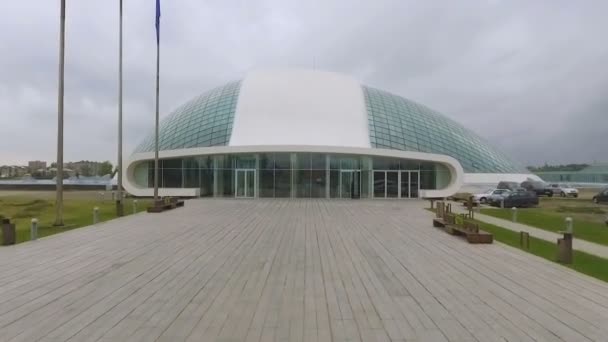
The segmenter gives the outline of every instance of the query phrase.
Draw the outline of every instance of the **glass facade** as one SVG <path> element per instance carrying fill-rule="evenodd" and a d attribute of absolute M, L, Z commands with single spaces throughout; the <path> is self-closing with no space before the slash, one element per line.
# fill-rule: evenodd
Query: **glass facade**
<path fill-rule="evenodd" d="M 370 87 L 361 86 L 368 116 L 368 125 L 371 147 L 448 155 L 458 160 L 466 173 L 529 173 L 528 171 L 494 148 L 486 141 L 456 122 L 424 106 L 396 95 Z M 188 102 L 177 109 L 161 122 L 159 129 L 159 151 L 201 147 L 226 146 L 230 141 L 242 81 L 236 81 L 211 90 Z M 350 165 L 358 160 L 343 160 L 337 169 L 338 161 L 332 159 L 328 167 L 331 171 L 321 179 L 319 171 L 320 161 L 316 159 L 314 164 L 298 160 L 266 160 L 261 158 L 256 170 L 256 178 L 264 182 L 271 182 L 266 178 L 272 174 L 272 194 L 266 192 L 266 188 L 256 184 L 261 190 L 256 196 L 271 195 L 277 197 L 320 196 L 320 188 L 330 180 L 329 191 L 330 195 L 339 196 L 344 191 L 336 184 L 351 177 L 357 180 L 361 179 L 361 189 L 372 183 L 374 175 L 363 172 L 354 175 L 333 171 L 338 169 L 351 170 L 365 169 L 364 165 Z M 154 134 L 150 134 L 136 149 L 134 153 L 154 152 Z M 228 194 L 232 192 L 230 180 L 236 180 L 236 175 L 230 173 L 229 168 L 221 176 L 226 180 L 218 185 Z M 182 175 L 182 181 L 193 185 L 195 175 Z M 394 175 L 385 175 L 391 177 L 391 184 L 395 182 Z M 271 168 L 269 165 L 262 166 L 264 162 L 273 163 Z M 420 178 L 421 182 L 427 177 L 421 173 Z M 296 184 L 295 190 L 286 186 Z M 221 165 L 230 161 L 216 161 Z M 286 163 L 290 164 L 289 168 L 285 168 Z M 397 183 L 403 178 L 398 176 Z M 262 112 L 259 119 L 263 120 Z"/>
<path fill-rule="evenodd" d="M 200 188 L 200 197 L 275 198 L 417 198 L 421 189 L 441 189 L 449 184 L 451 175 L 447 169 L 439 164 L 402 159 L 351 155 L 312 153 L 257 153 L 253 154 L 228 154 L 199 156 L 159 160 L 159 186 L 166 188 Z M 139 186 L 154 187 L 154 161 L 148 161 L 137 167 L 136 180 Z M 139 172 L 142 167 L 146 168 L 148 172 Z"/>
<path fill-rule="evenodd" d="M 230 139 L 232 128 L 240 87 L 240 80 L 211 90 L 188 102 L 173 112 L 159 124 L 159 150 L 169 150 L 198 147 L 223 146 L 227 145 Z M 150 134 L 136 149 L 135 153 L 154 151 L 154 134 Z"/>
<path fill-rule="evenodd" d="M 458 160 L 466 173 L 529 173 L 523 167 L 512 161 L 504 154 L 491 147 L 489 143 L 461 125 L 438 113 L 424 106 L 396 95 L 380 90 L 369 87 L 363 86 L 368 115 L 371 147 L 409 151 L 415 151 L 448 155 Z"/>

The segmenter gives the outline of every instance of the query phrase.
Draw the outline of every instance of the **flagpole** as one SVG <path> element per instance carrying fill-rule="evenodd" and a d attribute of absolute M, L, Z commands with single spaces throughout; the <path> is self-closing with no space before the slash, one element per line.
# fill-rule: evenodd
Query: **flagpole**
<path fill-rule="evenodd" d="M 56 177 L 56 201 L 55 206 L 56 212 L 54 226 L 64 226 L 63 217 L 63 131 L 64 97 L 64 57 L 65 35 L 65 0 L 61 0 L 60 7 L 60 31 L 59 54 L 59 70 L 58 93 L 58 120 L 57 143 L 57 161 L 56 168 L 57 172 Z"/>
<path fill-rule="evenodd" d="M 154 198 L 155 206 L 158 200 L 159 164 L 159 80 L 159 61 L 160 57 L 159 48 L 160 12 L 160 7 L 159 0 L 157 0 L 156 16 L 156 32 L 157 36 L 156 59 L 156 102 L 155 125 L 155 150 L 154 173 Z"/>
<path fill-rule="evenodd" d="M 122 167 L 123 163 L 122 162 L 122 129 L 123 95 L 123 87 L 122 89 L 123 77 L 122 59 L 123 51 L 123 0 L 119 0 L 119 78 L 118 111 L 118 165 L 117 194 L 117 199 L 116 206 L 117 216 L 123 216 L 124 212 L 122 186 L 123 181 L 122 178 L 123 174 Z"/>

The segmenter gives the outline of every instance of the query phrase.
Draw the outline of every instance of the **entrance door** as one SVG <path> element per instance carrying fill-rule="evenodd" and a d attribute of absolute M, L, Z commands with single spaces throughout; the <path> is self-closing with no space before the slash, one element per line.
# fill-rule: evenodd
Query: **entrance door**
<path fill-rule="evenodd" d="M 398 198 L 399 196 L 399 172 L 397 171 L 387 171 L 386 174 L 386 198 Z"/>
<path fill-rule="evenodd" d="M 235 185 L 236 183 L 235 196 L 237 198 L 251 198 L 255 197 L 255 169 L 236 169 L 235 176 Z"/>
<path fill-rule="evenodd" d="M 386 196 L 386 172 L 384 171 L 374 171 L 373 174 L 373 197 L 376 198 L 385 198 Z"/>
<path fill-rule="evenodd" d="M 409 188 L 410 198 L 418 198 L 419 196 L 420 183 L 419 180 L 419 172 L 417 171 L 411 171 L 409 172 L 410 176 Z"/>
<path fill-rule="evenodd" d="M 360 171 L 354 170 L 340 170 L 340 198 L 347 198 L 356 199 L 360 198 Z"/>
<path fill-rule="evenodd" d="M 401 198 L 419 198 L 419 171 L 402 171 L 401 174 L 400 186 L 401 194 Z"/>
<path fill-rule="evenodd" d="M 399 171 L 373 171 L 373 192 L 374 198 L 399 198 Z"/>
<path fill-rule="evenodd" d="M 410 185 L 409 187 L 410 181 L 410 172 L 406 171 L 402 171 L 401 174 L 400 186 L 401 188 L 401 198 L 410 198 Z"/>

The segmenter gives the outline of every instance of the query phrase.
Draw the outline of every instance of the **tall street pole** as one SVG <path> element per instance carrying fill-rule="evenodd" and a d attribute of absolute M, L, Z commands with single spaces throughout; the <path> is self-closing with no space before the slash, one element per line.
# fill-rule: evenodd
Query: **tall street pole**
<path fill-rule="evenodd" d="M 118 106 L 118 160 L 117 199 L 116 206 L 117 216 L 123 216 L 124 211 L 123 200 L 123 192 L 122 179 L 123 173 L 122 152 L 122 122 L 123 100 L 123 90 L 122 86 L 123 80 L 122 59 L 123 51 L 123 0 L 119 0 L 119 83 Z"/>
<path fill-rule="evenodd" d="M 56 215 L 54 225 L 57 226 L 63 226 L 64 222 L 63 221 L 63 125 L 64 103 L 64 56 L 65 34 L 65 0 L 61 0 L 60 11 L 60 41 L 59 64 L 58 102 L 58 122 L 57 145 L 57 163 L 56 167 L 57 171 L 56 180 Z"/>
<path fill-rule="evenodd" d="M 159 44 L 157 44 L 156 74 L 156 103 L 155 126 L 155 151 L 154 174 L 154 202 L 158 201 L 158 197 L 159 165 Z"/>
<path fill-rule="evenodd" d="M 160 56 L 159 52 L 160 24 L 160 0 L 156 0 L 156 36 L 157 40 L 156 61 L 156 102 L 155 125 L 155 152 L 154 175 L 154 205 L 156 206 L 158 200 L 159 164 L 159 62 Z"/>

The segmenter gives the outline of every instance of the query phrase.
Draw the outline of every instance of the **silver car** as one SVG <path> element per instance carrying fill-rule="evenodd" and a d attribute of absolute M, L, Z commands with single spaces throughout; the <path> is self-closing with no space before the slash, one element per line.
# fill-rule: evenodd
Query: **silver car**
<path fill-rule="evenodd" d="M 563 184 L 551 183 L 553 184 L 549 184 L 549 186 L 555 195 L 558 195 L 562 197 L 578 197 L 579 193 L 577 189 L 573 187 L 568 184 Z"/>
<path fill-rule="evenodd" d="M 500 201 L 503 195 L 504 195 L 510 192 L 510 190 L 506 189 L 491 189 L 481 193 L 473 195 L 473 201 L 477 203 L 484 204 L 490 204 L 494 202 L 495 201 Z"/>
<path fill-rule="evenodd" d="M 497 203 L 498 203 L 502 200 L 504 196 L 506 196 L 512 192 L 511 190 L 507 189 L 496 189 L 493 193 L 488 199 L 488 204 Z"/>

